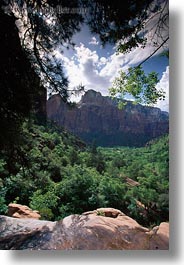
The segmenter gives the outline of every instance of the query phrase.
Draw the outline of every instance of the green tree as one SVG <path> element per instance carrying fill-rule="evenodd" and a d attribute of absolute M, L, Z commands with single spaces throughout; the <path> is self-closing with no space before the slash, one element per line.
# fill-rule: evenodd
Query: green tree
<path fill-rule="evenodd" d="M 60 204 L 59 209 L 61 217 L 74 213 L 81 213 L 93 209 L 97 206 L 97 201 L 94 200 L 94 195 L 96 192 L 99 180 L 99 176 L 95 170 L 77 165 L 74 165 L 74 167 L 68 167 L 67 169 L 65 178 L 61 182 L 57 184 L 56 189 L 56 193 L 59 198 L 59 202 Z"/>
<path fill-rule="evenodd" d="M 125 204 L 124 197 L 126 193 L 126 187 L 123 182 L 119 179 L 115 178 L 112 178 L 107 175 L 105 175 L 101 180 L 98 188 L 99 194 L 103 195 L 105 201 L 105 205 L 103 206 L 116 208 L 121 210 L 124 211 L 126 207 Z"/>
<path fill-rule="evenodd" d="M 122 167 L 126 166 L 126 162 L 124 160 L 122 156 L 118 156 L 118 155 L 114 157 L 112 161 L 112 164 L 113 168 L 117 168 L 120 169 Z"/>
<path fill-rule="evenodd" d="M 79 164 L 79 158 L 77 150 L 73 149 L 72 148 L 69 152 L 69 156 L 70 162 L 72 166 L 75 164 Z"/>
<path fill-rule="evenodd" d="M 5 195 L 6 197 L 6 188 L 3 187 L 0 179 L 0 214 L 5 214 L 7 210 L 6 200 Z"/>
<path fill-rule="evenodd" d="M 113 87 L 109 89 L 110 95 L 113 97 L 120 95 L 121 95 L 121 98 L 124 98 L 126 94 L 130 94 L 134 98 L 134 102 L 137 103 L 141 103 L 149 105 L 154 104 L 156 103 L 158 99 L 165 99 L 165 93 L 162 89 L 158 90 L 156 86 L 159 80 L 158 78 L 158 74 L 155 72 L 150 72 L 150 73 L 146 75 L 141 66 L 136 66 L 138 67 L 129 68 L 127 73 L 120 71 L 119 77 L 115 78 L 114 82 L 113 83 Z M 121 108 L 127 103 L 121 100 L 119 103 L 119 107 Z"/>
<path fill-rule="evenodd" d="M 52 190 L 47 191 L 45 194 L 44 193 L 43 195 L 41 190 L 36 190 L 38 191 L 35 191 L 31 198 L 30 205 L 31 208 L 39 211 L 41 215 L 42 219 L 51 220 L 53 220 L 54 216 L 53 211 L 57 206 L 57 202 L 59 198 L 55 195 L 54 191 Z"/>
<path fill-rule="evenodd" d="M 93 145 L 90 151 L 90 155 L 89 153 L 88 160 L 86 162 L 87 166 L 96 168 L 96 169 L 100 174 L 104 172 L 106 167 L 106 164 L 103 156 L 100 151 L 95 147 Z"/>

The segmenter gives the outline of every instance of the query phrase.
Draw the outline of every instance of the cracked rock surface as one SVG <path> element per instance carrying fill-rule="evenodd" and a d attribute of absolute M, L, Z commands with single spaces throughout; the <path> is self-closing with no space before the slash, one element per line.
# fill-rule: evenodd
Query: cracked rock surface
<path fill-rule="evenodd" d="M 31 219 L 20 219 L 4 216 L 0 216 L 0 249 L 4 249 L 21 250 L 25 249 L 36 250 L 117 250 L 167 250 L 169 247 L 169 223 L 162 223 L 151 230 L 140 225 L 134 220 L 116 209 L 110 208 L 101 208 L 96 210 L 79 215 L 71 215 L 60 221 L 54 222 Z"/>

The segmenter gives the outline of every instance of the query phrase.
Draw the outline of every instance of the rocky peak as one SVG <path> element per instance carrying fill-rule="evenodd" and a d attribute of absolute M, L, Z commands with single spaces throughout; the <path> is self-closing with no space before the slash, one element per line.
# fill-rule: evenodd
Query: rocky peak
<path fill-rule="evenodd" d="M 54 94 L 56 95 L 52 95 L 48 100 L 50 103 L 50 105 L 51 103 L 56 111 L 60 105 L 61 105 L 63 101 L 61 96 L 58 94 Z"/>
<path fill-rule="evenodd" d="M 83 96 L 79 104 L 71 108 L 66 102 L 62 103 L 62 99 L 57 95 L 55 95 L 48 100 L 47 105 L 47 112 L 48 118 L 54 121 L 86 142 L 91 143 L 95 140 L 97 145 L 104 146 L 141 146 L 152 139 L 168 133 L 169 123 L 168 115 L 157 108 L 143 106 L 139 104 L 135 105 L 132 102 L 128 101 L 124 109 L 120 110 L 117 105 L 117 101 L 113 100 L 109 97 L 102 96 L 101 93 L 93 90 L 88 90 Z"/>
<path fill-rule="evenodd" d="M 94 104 L 92 105 L 96 104 L 94 105 L 102 104 L 104 102 L 104 98 L 101 94 L 101 93 L 91 89 L 91 90 L 86 91 L 86 92 L 82 97 L 80 102 L 80 106 L 82 104 Z"/>
<path fill-rule="evenodd" d="M 47 102 L 47 106 L 48 116 L 56 115 L 60 109 L 64 109 L 63 110 L 67 107 L 67 105 L 63 100 L 60 94 L 55 94 L 53 95 L 49 98 Z M 48 110 L 48 103 L 50 107 Z"/>
<path fill-rule="evenodd" d="M 83 103 L 88 102 L 90 103 L 92 101 L 96 101 L 97 99 L 102 97 L 101 93 L 91 89 L 92 90 L 87 90 L 85 94 L 83 95 L 81 100 Z"/>

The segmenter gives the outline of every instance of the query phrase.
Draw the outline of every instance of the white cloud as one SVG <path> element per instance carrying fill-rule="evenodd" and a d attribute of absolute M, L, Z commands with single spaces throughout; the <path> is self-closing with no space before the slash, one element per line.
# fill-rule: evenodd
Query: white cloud
<path fill-rule="evenodd" d="M 75 47 L 75 52 L 74 56 L 70 59 L 69 59 L 62 54 L 58 53 L 56 55 L 59 60 L 59 58 L 63 61 L 67 74 L 68 78 L 70 82 L 70 88 L 74 87 L 82 83 L 85 87 L 86 90 L 91 89 L 93 89 L 107 95 L 108 89 L 110 85 L 108 78 L 106 78 L 102 76 L 100 76 L 98 68 L 102 65 L 104 65 L 107 59 L 104 57 L 99 57 L 96 51 L 92 51 L 88 48 L 83 45 L 85 44 L 80 43 L 80 45 Z"/>
<path fill-rule="evenodd" d="M 64 68 L 66 71 L 67 76 L 69 80 L 69 88 L 71 89 L 81 84 L 81 83 L 84 85 L 88 85 L 88 82 L 86 78 L 83 74 L 82 64 L 79 64 L 76 58 L 76 56 L 74 56 L 70 59 L 69 59 L 65 56 L 62 54 L 58 52 L 56 52 L 56 55 L 57 59 L 61 59 L 63 61 L 64 67 Z"/>
<path fill-rule="evenodd" d="M 93 36 L 88 44 L 93 45 L 98 45 L 99 43 L 96 38 L 96 37 Z"/>
<path fill-rule="evenodd" d="M 76 46 L 75 49 L 76 52 L 74 56 L 75 56 L 75 57 L 78 61 L 78 62 L 83 64 L 84 63 L 90 59 L 95 63 L 97 63 L 99 59 L 99 56 L 98 56 L 96 51 L 92 51 L 88 48 L 82 43 L 80 43 L 80 46 Z"/>
<path fill-rule="evenodd" d="M 165 91 L 165 96 L 166 96 L 165 100 L 162 100 L 158 101 L 158 102 L 155 106 L 161 109 L 161 110 L 169 112 L 169 65 L 168 67 L 167 65 L 166 70 L 163 74 L 160 81 L 157 85 L 157 89 L 163 89 L 164 93 Z"/>
<path fill-rule="evenodd" d="M 93 51 L 88 47 L 81 43 L 74 48 L 74 55 L 70 59 L 63 55 L 58 52 L 56 56 L 64 62 L 64 66 L 66 70 L 68 78 L 70 82 L 70 88 L 75 87 L 82 83 L 85 87 L 86 90 L 93 89 L 100 92 L 104 95 L 108 95 L 108 89 L 111 85 L 113 80 L 118 74 L 120 69 L 126 71 L 129 67 L 139 63 L 143 60 L 148 57 L 153 50 L 153 47 L 149 45 L 143 49 L 139 47 L 135 49 L 130 53 L 126 54 L 118 54 L 117 55 L 115 51 L 111 56 L 107 57 L 101 56 L 95 51 L 97 50 Z M 168 86 L 168 76 L 169 68 L 167 68 L 157 86 L 158 88 L 162 86 L 163 89 L 166 90 Z M 167 110 L 167 103 L 166 103 L 168 95 L 166 93 L 166 102 L 161 102 L 160 100 L 158 107 Z"/>
<path fill-rule="evenodd" d="M 100 63 L 102 64 L 106 64 L 107 60 L 108 62 L 107 58 L 103 57 L 100 58 Z"/>
<path fill-rule="evenodd" d="M 150 45 L 143 49 L 140 47 L 139 47 L 135 49 L 130 53 L 126 54 L 116 54 L 116 52 L 115 52 L 107 59 L 106 57 L 106 62 L 104 66 L 101 69 L 99 73 L 100 76 L 105 78 L 108 79 L 110 84 L 111 84 L 115 77 L 119 75 L 119 71 L 122 70 L 126 72 L 127 71 L 129 67 L 136 65 L 148 57 L 153 50 L 153 47 Z"/>

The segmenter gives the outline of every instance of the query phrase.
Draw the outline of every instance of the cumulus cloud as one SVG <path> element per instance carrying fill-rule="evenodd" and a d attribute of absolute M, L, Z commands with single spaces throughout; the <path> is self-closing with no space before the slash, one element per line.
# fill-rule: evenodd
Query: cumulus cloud
<path fill-rule="evenodd" d="M 83 64 L 84 63 L 90 59 L 95 63 L 98 62 L 99 58 L 99 57 L 96 51 L 93 51 L 86 47 L 85 46 L 83 43 L 80 43 L 80 45 L 75 47 L 75 51 L 76 51 L 75 55 L 74 55 L 76 59 L 77 59 L 79 63 Z"/>
<path fill-rule="evenodd" d="M 99 43 L 96 38 L 96 37 L 93 36 L 88 44 L 93 45 L 98 45 Z"/>
<path fill-rule="evenodd" d="M 112 86 L 112 81 L 118 76 L 120 70 L 127 71 L 129 67 L 137 65 L 149 56 L 155 49 L 153 42 L 156 41 L 163 41 L 154 33 L 157 28 L 157 22 L 160 18 L 158 13 L 158 15 L 154 15 L 152 19 L 147 21 L 146 28 L 140 33 L 147 36 L 148 42 L 145 48 L 138 47 L 134 49 L 129 53 L 125 54 L 116 54 L 117 43 L 114 47 L 107 48 L 107 50 L 102 49 L 98 40 L 98 37 L 92 36 L 87 26 L 83 27 L 81 32 L 76 34 L 74 41 L 76 44 L 74 50 L 68 53 L 60 54 L 58 51 L 57 57 L 62 60 L 70 83 L 70 88 L 75 87 L 82 83 L 85 87 L 86 90 L 90 89 L 94 89 L 101 92 L 104 95 L 108 95 L 108 88 Z M 166 83 L 167 69 L 164 76 L 164 73 L 158 85 L 159 86 L 166 87 Z M 166 109 L 166 101 L 164 102 L 159 102 L 159 107 Z M 168 27 L 167 22 L 164 29 L 165 35 L 161 36 L 163 37 L 167 36 L 168 31 Z M 128 22 L 133 25 L 136 25 L 137 21 L 135 20 Z M 161 0 L 157 0 L 163 5 L 165 5 L 165 1 Z M 165 8 L 163 12 L 163 16 L 166 13 L 167 9 Z M 162 51 L 160 50 L 154 55 L 158 55 L 157 54 Z M 157 36 L 157 39 L 154 38 Z M 162 105 L 165 104 L 165 107 Z M 107 51 L 106 55 L 105 51 Z"/>
<path fill-rule="evenodd" d="M 102 65 L 106 64 L 108 60 L 106 59 L 108 58 L 102 57 L 100 59 L 100 65 Z"/>
<path fill-rule="evenodd" d="M 163 89 L 164 93 L 165 91 L 165 96 L 166 96 L 165 100 L 162 100 L 158 101 L 158 102 L 155 106 L 161 109 L 161 110 L 169 112 L 169 66 L 167 66 L 166 69 L 165 73 L 164 71 L 162 76 L 160 80 L 160 81 L 157 85 L 157 89 Z"/>
<path fill-rule="evenodd" d="M 116 52 L 109 56 L 108 57 L 100 56 L 100 52 L 99 55 L 96 50 L 94 51 L 87 47 L 82 43 L 74 48 L 74 54 L 70 59 L 61 53 L 57 52 L 56 57 L 61 59 L 64 64 L 70 84 L 70 88 L 78 86 L 79 84 L 83 84 L 86 90 L 93 89 L 100 92 L 104 95 L 108 95 L 108 88 L 111 87 L 113 79 L 118 75 L 120 70 L 126 71 L 129 67 L 137 64 L 149 56 L 152 51 L 153 47 L 149 46 L 149 45 L 143 49 L 139 47 L 135 49 L 130 53 L 126 54 L 116 54 Z M 156 87 L 161 88 L 166 92 L 166 101 L 160 101 L 157 106 L 162 109 L 168 111 L 168 85 L 169 67 L 167 67 L 166 72 L 164 72 L 162 77 L 160 81 Z"/>
<path fill-rule="evenodd" d="M 62 54 L 59 53 L 55 56 L 63 61 L 70 83 L 70 87 L 74 87 L 82 83 L 85 87 L 86 90 L 91 89 L 93 89 L 99 91 L 103 94 L 107 95 L 108 91 L 108 88 L 110 85 L 109 79 L 105 77 L 100 75 L 100 71 L 99 68 L 105 64 L 107 60 L 105 57 L 99 57 L 96 51 L 93 51 L 88 48 L 83 45 L 85 44 L 80 43 L 80 45 L 75 47 L 75 52 L 74 56 L 70 59 L 69 59 Z"/>

